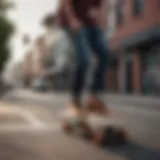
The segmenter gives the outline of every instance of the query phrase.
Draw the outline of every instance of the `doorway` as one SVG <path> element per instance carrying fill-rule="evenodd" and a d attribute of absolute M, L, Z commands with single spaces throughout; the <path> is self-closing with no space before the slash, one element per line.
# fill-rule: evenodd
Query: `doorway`
<path fill-rule="evenodd" d="M 133 91 L 133 72 L 132 74 L 133 69 L 133 65 L 132 56 L 131 55 L 127 55 L 125 68 L 127 69 L 125 69 L 126 75 L 125 73 L 126 77 L 125 76 L 126 81 L 125 79 L 126 85 L 125 84 L 126 88 L 125 86 L 126 89 L 125 90 L 127 91 L 125 92 L 131 94 Z"/>

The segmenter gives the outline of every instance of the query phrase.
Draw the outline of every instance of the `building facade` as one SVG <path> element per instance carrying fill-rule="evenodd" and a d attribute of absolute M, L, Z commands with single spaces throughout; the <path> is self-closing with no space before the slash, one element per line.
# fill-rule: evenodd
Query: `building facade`
<path fill-rule="evenodd" d="M 65 31 L 59 27 L 55 21 L 56 20 L 56 16 L 52 13 L 50 14 L 49 14 L 44 18 L 43 22 L 45 30 L 45 39 L 48 51 L 48 55 L 47 57 L 52 61 L 48 67 L 47 70 L 47 78 L 51 85 L 50 85 L 53 90 L 56 91 L 64 91 L 70 89 L 71 77 L 74 67 L 74 61 L 75 63 L 74 56 L 74 52 L 72 44 L 70 41 L 69 37 L 67 36 Z"/>
<path fill-rule="evenodd" d="M 44 36 L 40 36 L 38 37 L 37 37 L 33 46 L 33 51 L 32 55 L 33 61 L 32 59 L 33 63 L 33 69 L 34 77 L 41 77 L 42 73 L 45 69 L 45 63 L 47 56 L 47 51 L 46 47 L 45 40 Z"/>
<path fill-rule="evenodd" d="M 108 17 L 108 31 L 110 34 L 110 42 L 114 57 L 113 62 L 108 74 L 108 82 L 109 90 L 118 92 L 136 94 L 160 94 L 160 32 L 160 0 L 114 0 L 114 3 L 112 0 L 108 0 L 108 15 L 112 15 L 112 24 L 110 19 Z"/>
<path fill-rule="evenodd" d="M 33 53 L 32 55 L 33 52 L 32 51 L 28 51 L 25 56 L 23 62 L 23 78 L 24 86 L 26 87 L 30 87 L 31 83 L 32 83 L 33 75 Z"/>

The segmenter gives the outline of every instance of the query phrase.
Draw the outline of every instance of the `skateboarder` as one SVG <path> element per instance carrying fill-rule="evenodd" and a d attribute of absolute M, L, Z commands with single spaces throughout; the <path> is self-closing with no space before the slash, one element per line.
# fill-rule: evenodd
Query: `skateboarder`
<path fill-rule="evenodd" d="M 70 111 L 74 115 L 82 115 L 84 114 L 82 106 L 82 102 L 81 98 L 82 96 L 82 92 L 84 88 L 86 75 L 87 74 L 87 70 L 90 64 L 90 60 L 94 54 L 96 56 L 97 64 L 94 74 L 94 76 L 92 79 L 92 83 L 90 89 L 90 94 L 87 100 L 87 105 L 90 110 L 101 113 L 105 113 L 106 109 L 102 101 L 101 100 L 100 95 L 104 90 L 105 81 L 106 79 L 107 69 L 109 62 L 110 56 L 110 52 L 105 32 L 105 23 L 104 25 L 106 14 L 106 0 L 62 0 L 59 10 L 60 23 L 62 27 L 66 30 L 74 45 L 77 59 L 77 66 L 74 78 L 72 89 L 72 100 L 69 112 Z"/>

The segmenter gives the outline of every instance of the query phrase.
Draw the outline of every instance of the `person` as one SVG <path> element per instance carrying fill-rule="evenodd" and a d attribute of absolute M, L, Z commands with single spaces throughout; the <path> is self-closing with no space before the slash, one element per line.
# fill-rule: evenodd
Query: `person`
<path fill-rule="evenodd" d="M 105 22 L 104 18 L 106 17 L 106 0 L 62 0 L 60 6 L 58 14 L 60 24 L 67 32 L 73 43 L 75 49 L 76 55 L 76 69 L 74 78 L 73 83 L 71 95 L 72 95 L 72 102 L 69 111 L 75 115 L 84 115 L 82 104 L 82 93 L 85 86 L 86 79 L 87 73 L 91 60 L 93 53 L 96 57 L 97 64 L 94 73 L 87 102 L 87 107 L 90 111 L 98 113 L 106 113 L 106 107 L 101 99 L 100 95 L 105 89 L 105 83 L 107 71 L 108 66 L 110 58 L 110 51 L 105 32 Z"/>

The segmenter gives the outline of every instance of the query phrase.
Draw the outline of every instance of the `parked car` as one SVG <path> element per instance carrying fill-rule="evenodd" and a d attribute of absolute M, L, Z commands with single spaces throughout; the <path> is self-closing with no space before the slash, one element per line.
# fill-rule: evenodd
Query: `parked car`
<path fill-rule="evenodd" d="M 32 86 L 33 90 L 40 92 L 45 92 L 49 89 L 48 88 L 47 84 L 44 79 L 40 78 L 36 79 L 33 81 L 33 82 Z"/>

